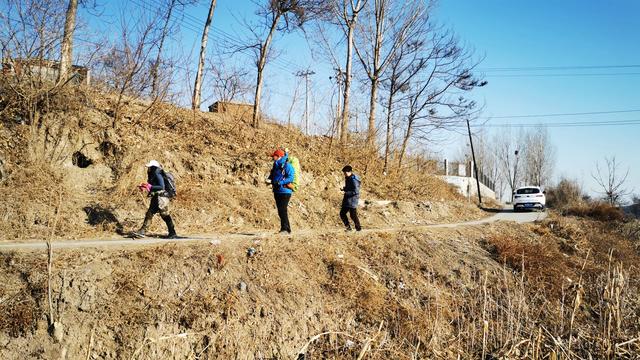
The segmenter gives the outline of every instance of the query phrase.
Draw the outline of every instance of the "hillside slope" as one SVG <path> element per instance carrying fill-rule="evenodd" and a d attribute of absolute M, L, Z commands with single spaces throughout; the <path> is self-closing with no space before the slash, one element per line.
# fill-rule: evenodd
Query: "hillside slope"
<path fill-rule="evenodd" d="M 237 240 L 218 244 L 169 245 L 123 250 L 56 250 L 53 263 L 51 313 L 47 304 L 47 255 L 28 252 L 0 253 L 0 357 L 46 359 L 69 358 L 124 359 L 319 359 L 324 358 L 353 359 L 361 355 L 371 359 L 408 358 L 479 358 L 536 359 L 604 358 L 635 359 L 640 352 L 638 314 L 640 310 L 639 281 L 633 270 L 640 257 L 626 233 L 597 222 L 557 217 L 530 226 L 507 223 L 451 229 L 382 231 L 351 235 L 333 234 Z M 49 317 L 62 324 L 52 335 L 46 330 Z M 247 250 L 250 246 L 257 251 L 249 257 Z"/>
<path fill-rule="evenodd" d="M 363 199 L 373 201 L 362 210 L 364 226 L 478 218 L 483 214 L 455 193 L 447 184 L 412 165 L 383 177 L 379 157 L 364 151 L 357 137 L 349 147 L 339 147 L 327 137 L 305 136 L 297 130 L 267 122 L 256 130 L 242 120 L 220 114 L 194 112 L 163 104 L 156 104 L 135 100 L 125 101 L 118 110 L 122 119 L 114 121 L 115 105 L 114 98 L 89 89 L 73 88 L 50 99 L 36 111 L 7 102 L 0 126 L 0 166 L 3 176 L 0 180 L 0 190 L 5 196 L 0 205 L 0 213 L 5 214 L 0 229 L 4 239 L 42 238 L 49 235 L 55 222 L 55 236 L 82 237 L 110 234 L 135 229 L 143 218 L 147 201 L 136 188 L 146 177 L 144 163 L 155 158 L 178 177 L 179 195 L 172 207 L 179 232 L 186 233 L 228 230 L 275 229 L 277 217 L 270 188 L 263 183 L 272 165 L 268 153 L 279 146 L 287 147 L 302 161 L 302 188 L 293 198 L 290 211 L 294 229 L 339 226 L 337 213 L 340 202 L 342 181 L 340 169 L 349 162 L 363 179 Z M 375 200 L 394 200 L 389 206 L 376 206 Z M 156 220 L 154 231 L 164 232 L 164 224 Z"/>

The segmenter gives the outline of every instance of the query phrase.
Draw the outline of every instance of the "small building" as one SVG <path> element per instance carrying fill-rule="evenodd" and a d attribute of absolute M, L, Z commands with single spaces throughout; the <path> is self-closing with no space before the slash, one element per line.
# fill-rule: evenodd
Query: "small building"
<path fill-rule="evenodd" d="M 2 59 L 2 76 L 30 76 L 44 80 L 54 82 L 58 81 L 59 69 L 60 65 L 59 61 L 35 59 Z M 72 77 L 71 82 L 79 84 L 84 84 L 88 85 L 90 82 L 90 71 L 87 67 L 75 65 L 72 65 L 71 70 Z"/>
<path fill-rule="evenodd" d="M 218 113 L 226 113 L 234 117 L 239 118 L 250 118 L 253 113 L 253 104 L 241 103 L 222 101 L 218 101 L 209 106 L 209 112 Z"/>

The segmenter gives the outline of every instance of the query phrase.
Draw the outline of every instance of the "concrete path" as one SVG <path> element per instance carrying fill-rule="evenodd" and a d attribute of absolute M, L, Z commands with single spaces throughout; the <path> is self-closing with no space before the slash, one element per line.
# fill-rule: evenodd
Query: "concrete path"
<path fill-rule="evenodd" d="M 276 236 L 273 231 L 232 233 L 197 235 L 191 235 L 178 239 L 167 239 L 159 237 L 148 237 L 141 239 L 129 239 L 125 238 L 109 239 L 63 240 L 53 242 L 53 249 L 83 248 L 112 247 L 122 248 L 171 243 L 212 242 L 218 243 L 222 241 L 263 238 L 271 236 Z M 486 224 L 498 221 L 512 221 L 518 223 L 527 223 L 541 220 L 546 217 L 546 212 L 514 212 L 510 210 L 503 210 L 483 219 L 458 223 L 423 225 L 400 227 L 366 229 L 362 233 L 373 233 L 377 232 L 410 229 L 451 228 Z M 35 240 L 28 242 L 16 242 L 0 243 L 0 251 L 27 250 L 46 250 L 46 240 Z M 293 235 L 311 235 L 319 233 L 316 229 L 296 231 Z M 343 229 L 325 230 L 322 234 L 343 233 Z"/>

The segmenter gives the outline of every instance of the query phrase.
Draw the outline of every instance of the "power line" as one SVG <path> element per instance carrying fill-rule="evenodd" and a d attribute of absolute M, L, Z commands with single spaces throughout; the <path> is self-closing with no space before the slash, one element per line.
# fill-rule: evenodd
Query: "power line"
<path fill-rule="evenodd" d="M 228 33 L 221 29 L 216 28 L 215 24 L 211 27 L 211 31 L 216 33 L 223 38 L 229 43 L 233 44 L 237 46 L 244 46 L 244 44 L 240 43 L 233 35 Z M 201 26 L 201 20 L 190 14 L 178 9 L 177 11 L 181 13 L 184 19 L 182 20 L 188 22 L 192 25 L 198 28 Z M 283 65 L 292 67 L 297 68 L 298 64 L 288 60 L 284 59 L 277 59 L 277 61 L 281 62 Z M 139 0 L 148 4 L 149 4 L 148 0 Z"/>
<path fill-rule="evenodd" d="M 241 43 L 230 34 L 216 28 L 214 24 L 210 31 L 216 34 L 211 34 L 213 39 L 236 48 L 240 48 L 239 52 L 252 56 L 255 55 L 248 49 L 243 47 L 247 46 Z M 180 9 L 176 9 L 173 13 L 177 16 L 182 15 L 182 19 L 177 19 L 174 17 L 175 20 L 179 20 L 184 27 L 197 35 L 201 35 L 200 25 L 200 19 L 198 19 Z M 293 68 L 297 68 L 297 64 L 281 59 L 275 59 L 271 61 L 274 66 L 284 71 L 289 71 Z M 157 7 L 146 0 L 131 0 L 135 5 L 149 11 L 154 11 Z M 167 8 L 161 7 L 161 10 L 167 10 Z"/>
<path fill-rule="evenodd" d="M 528 118 L 549 117 L 572 116 L 593 115 L 608 114 L 627 113 L 636 112 L 640 112 L 640 109 L 633 109 L 629 110 L 621 110 L 605 111 L 585 112 L 563 113 L 537 114 L 512 115 L 498 116 L 494 116 L 486 117 L 486 119 L 499 119 L 522 118 Z"/>
<path fill-rule="evenodd" d="M 478 71 L 524 71 L 522 70 L 531 71 L 561 70 L 573 70 L 596 69 L 610 69 L 633 68 L 640 68 L 640 64 L 632 64 L 628 65 L 598 65 L 578 66 L 574 65 L 570 66 L 542 66 L 520 67 L 499 67 L 479 68 Z"/>
<path fill-rule="evenodd" d="M 565 77 L 598 76 L 626 76 L 633 75 L 631 76 L 640 75 L 640 72 L 627 72 L 623 73 L 580 73 L 558 74 L 521 74 L 491 75 L 487 75 L 487 77 L 492 78 L 502 77 L 506 78 L 513 77 Z"/>
<path fill-rule="evenodd" d="M 604 121 L 595 121 L 587 122 L 589 121 L 575 122 L 551 123 L 542 123 L 512 124 L 503 123 L 497 124 L 481 124 L 471 125 L 474 127 L 494 127 L 498 128 L 519 127 L 588 127 L 611 126 L 636 125 L 640 125 L 640 118 L 635 120 Z"/>

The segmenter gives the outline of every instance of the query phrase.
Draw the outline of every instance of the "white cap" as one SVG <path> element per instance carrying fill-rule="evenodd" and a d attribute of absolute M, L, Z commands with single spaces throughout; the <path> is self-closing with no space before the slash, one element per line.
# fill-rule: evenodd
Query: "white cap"
<path fill-rule="evenodd" d="M 161 167 L 159 162 L 155 160 L 151 160 L 150 162 L 146 164 L 146 167 L 156 167 L 160 168 Z"/>

